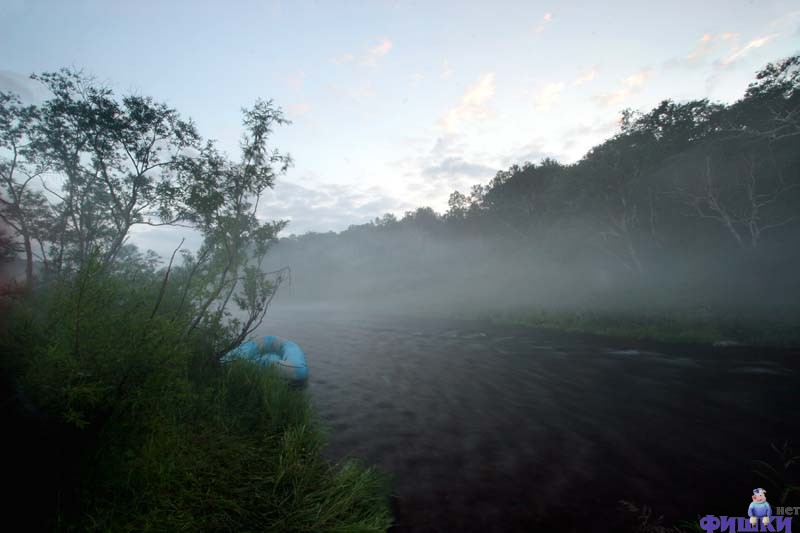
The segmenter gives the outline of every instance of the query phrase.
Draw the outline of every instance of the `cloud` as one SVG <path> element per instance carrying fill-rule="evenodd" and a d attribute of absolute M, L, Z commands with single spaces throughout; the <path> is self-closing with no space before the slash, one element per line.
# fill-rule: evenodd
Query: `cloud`
<path fill-rule="evenodd" d="M 359 65 L 367 67 L 376 67 L 381 59 L 389 53 L 393 49 L 393 44 L 391 40 L 387 38 L 383 38 L 376 44 L 357 56 L 351 53 L 343 53 L 335 57 L 331 61 L 338 65 L 350 63 L 358 60 Z"/>
<path fill-rule="evenodd" d="M 770 24 L 771 27 L 776 28 L 784 28 L 793 24 L 800 20 L 800 9 L 795 11 L 789 12 L 774 20 Z"/>
<path fill-rule="evenodd" d="M 419 83 L 423 81 L 425 78 L 424 74 L 423 74 L 419 72 L 415 72 L 411 77 L 411 81 L 412 87 L 416 87 Z"/>
<path fill-rule="evenodd" d="M 564 133 L 564 137 L 568 138 L 577 137 L 595 137 L 599 136 L 603 139 L 612 135 L 620 126 L 619 119 L 616 118 L 611 120 L 603 120 L 590 123 L 584 123 L 569 129 Z"/>
<path fill-rule="evenodd" d="M 453 75 L 454 71 L 446 60 L 442 65 L 441 70 L 440 68 L 439 78 L 443 80 L 449 79 Z"/>
<path fill-rule="evenodd" d="M 565 86 L 564 82 L 555 82 L 553 83 L 549 83 L 538 89 L 534 95 L 534 100 L 535 106 L 538 111 L 547 111 L 551 109 L 554 103 L 558 101 Z"/>
<path fill-rule="evenodd" d="M 302 89 L 305 77 L 305 74 L 301 71 L 297 71 L 288 75 L 285 80 L 286 85 L 294 92 L 298 92 Z"/>
<path fill-rule="evenodd" d="M 482 75 L 477 81 L 468 87 L 461 99 L 459 105 L 449 110 L 442 119 L 442 125 L 445 131 L 452 133 L 458 131 L 461 126 L 466 123 L 478 120 L 484 120 L 492 116 L 493 114 L 486 104 L 494 96 L 495 90 L 495 74 L 490 72 Z"/>
<path fill-rule="evenodd" d="M 587 71 L 575 80 L 573 81 L 572 86 L 579 86 L 592 81 L 599 75 L 599 73 L 596 68 L 593 67 Z"/>
<path fill-rule="evenodd" d="M 426 205 L 438 209 L 445 208 L 450 194 L 455 190 L 468 190 L 473 184 L 487 182 L 496 172 L 496 162 L 478 154 L 468 148 L 457 135 L 446 133 L 437 138 L 431 147 L 429 143 L 427 150 L 420 146 L 421 139 L 411 141 L 416 153 L 422 153 L 421 156 L 405 158 L 391 163 L 392 168 L 399 169 L 402 182 L 405 186 L 403 197 L 413 201 L 418 205 Z"/>
<path fill-rule="evenodd" d="M 737 47 L 734 48 L 731 54 L 719 61 L 719 66 L 726 67 L 747 55 L 752 50 L 762 47 L 775 37 L 778 35 L 776 34 L 772 34 L 759 37 L 751 40 L 743 46 Z"/>
<path fill-rule="evenodd" d="M 667 68 L 694 68 L 704 65 L 709 56 L 723 43 L 736 41 L 739 37 L 739 33 L 729 32 L 714 34 L 704 33 L 698 40 L 695 46 L 688 54 L 673 58 L 665 62 L 664 66 Z"/>
<path fill-rule="evenodd" d="M 30 78 L 29 76 L 12 71 L 0 70 L 0 90 L 13 93 L 19 96 L 24 104 L 37 104 L 42 102 L 48 98 L 50 94 L 43 84 Z"/>
<path fill-rule="evenodd" d="M 289 224 L 282 234 L 300 234 L 310 231 L 339 231 L 345 229 L 351 225 L 365 223 L 388 212 L 397 212 L 414 207 L 410 203 L 391 196 L 379 187 L 358 188 L 352 185 L 332 184 L 319 184 L 312 186 L 301 185 L 287 180 L 279 180 L 274 188 L 265 194 L 260 205 L 258 215 L 265 220 L 290 220 Z"/>
<path fill-rule="evenodd" d="M 618 117 L 610 120 L 599 120 L 592 122 L 585 122 L 566 130 L 560 137 L 562 143 L 562 153 L 565 161 L 574 161 L 585 155 L 588 150 L 609 138 L 618 132 L 620 127 L 620 122 Z"/>
<path fill-rule="evenodd" d="M 456 176 L 460 177 L 464 176 L 469 177 L 486 178 L 490 177 L 494 174 L 495 170 L 485 165 L 469 162 L 460 157 L 451 156 L 443 159 L 426 167 L 422 171 L 422 175 L 426 177 L 437 178 L 445 178 L 449 180 Z"/>
<path fill-rule="evenodd" d="M 536 33 L 540 33 L 544 31 L 545 27 L 552 21 L 553 17 L 552 13 L 548 12 L 543 15 L 543 16 L 538 25 L 536 26 L 535 31 Z"/>
<path fill-rule="evenodd" d="M 350 53 L 344 53 L 332 58 L 332 62 L 336 64 L 343 64 L 351 62 L 355 59 L 354 55 Z"/>
<path fill-rule="evenodd" d="M 538 162 L 549 157 L 554 159 L 556 155 L 544 148 L 545 140 L 541 138 L 515 147 L 506 154 L 500 157 L 500 163 L 503 168 L 507 168 L 514 164 L 521 164 L 525 162 Z"/>
<path fill-rule="evenodd" d="M 774 33 L 752 39 L 743 45 L 733 47 L 728 55 L 715 61 L 714 60 L 712 72 L 706 81 L 706 90 L 711 91 L 714 86 L 718 83 L 725 72 L 753 51 L 764 46 L 780 34 Z"/>
<path fill-rule="evenodd" d="M 629 76 L 621 81 L 618 89 L 609 93 L 605 93 L 595 96 L 596 101 L 605 106 L 617 105 L 639 91 L 652 74 L 652 69 L 643 69 Z"/>
<path fill-rule="evenodd" d="M 355 86 L 343 86 L 335 84 L 328 85 L 328 90 L 338 97 L 342 97 L 357 102 L 362 102 L 365 100 L 374 96 L 374 92 L 371 83 L 365 82 Z"/>
<path fill-rule="evenodd" d="M 287 112 L 291 118 L 298 118 L 307 115 L 311 112 L 311 108 L 310 104 L 303 102 L 292 104 L 287 107 Z"/>
<path fill-rule="evenodd" d="M 623 80 L 623 83 L 628 86 L 634 88 L 641 86 L 650 76 L 651 72 L 650 70 L 643 70 L 633 74 L 627 78 Z"/>
<path fill-rule="evenodd" d="M 381 42 L 367 50 L 367 51 L 360 61 L 361 65 L 372 67 L 376 66 L 379 60 L 390 52 L 393 47 L 393 44 L 391 40 L 384 38 Z"/>
<path fill-rule="evenodd" d="M 494 78 L 495 78 L 494 73 L 486 73 L 476 83 L 469 87 L 462 98 L 462 102 L 467 105 L 474 106 L 478 106 L 482 105 L 492 97 L 495 91 Z"/>
<path fill-rule="evenodd" d="M 695 47 L 686 57 L 686 61 L 694 62 L 704 58 L 709 54 L 714 44 L 723 41 L 728 41 L 738 39 L 739 34 L 731 32 L 727 32 L 716 35 L 705 34 L 701 37 L 698 43 Z"/>
<path fill-rule="evenodd" d="M 389 192 L 382 187 L 347 183 L 321 183 L 319 178 L 311 172 L 293 174 L 277 180 L 274 189 L 267 190 L 261 198 L 257 214 L 261 220 L 289 220 L 289 225 L 280 235 L 301 234 L 311 231 L 323 232 L 344 230 L 351 225 L 365 223 L 388 212 L 400 213 L 417 207 L 409 199 Z M 132 240 L 142 246 L 152 248 L 167 258 L 185 232 L 187 237 L 186 246 L 196 250 L 202 240 L 194 233 L 173 228 L 146 228 L 137 231 Z"/>

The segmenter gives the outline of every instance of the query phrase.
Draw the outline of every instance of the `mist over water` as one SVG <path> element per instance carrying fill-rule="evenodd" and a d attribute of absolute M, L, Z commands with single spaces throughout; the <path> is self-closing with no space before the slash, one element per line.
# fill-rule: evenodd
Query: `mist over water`
<path fill-rule="evenodd" d="M 730 312 L 753 319 L 770 312 L 796 313 L 800 283 L 792 265 L 799 258 L 795 248 L 766 246 L 752 257 L 730 256 L 727 251 L 676 254 L 660 257 L 642 275 L 633 275 L 610 262 L 587 240 L 565 232 L 549 234 L 550 244 L 495 237 L 432 235 L 430 230 L 415 228 L 393 230 L 368 226 L 354 228 L 341 234 L 311 234 L 278 242 L 268 256 L 269 268 L 292 267 L 292 284 L 280 289 L 275 304 L 329 305 L 344 308 L 383 310 L 392 314 L 439 313 L 459 315 L 528 310 L 624 312 L 654 314 L 669 312 L 684 314 L 688 319 L 712 312 Z"/>

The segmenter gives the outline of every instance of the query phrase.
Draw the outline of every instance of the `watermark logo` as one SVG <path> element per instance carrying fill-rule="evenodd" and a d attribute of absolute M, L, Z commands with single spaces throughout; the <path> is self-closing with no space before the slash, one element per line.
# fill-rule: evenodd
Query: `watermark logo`
<path fill-rule="evenodd" d="M 762 488 L 753 489 L 752 501 L 747 512 L 748 518 L 708 515 L 702 518 L 699 523 L 702 530 L 708 533 L 717 532 L 755 532 L 759 531 L 792 533 L 792 518 L 783 515 L 797 515 L 800 511 L 800 507 L 779 507 L 775 509 L 775 517 L 766 497 L 766 491 Z"/>
<path fill-rule="evenodd" d="M 779 532 L 792 533 L 792 517 L 776 516 L 767 517 L 767 521 L 753 522 L 749 518 L 739 517 L 735 517 L 708 515 L 700 519 L 700 526 L 702 530 L 708 533 L 715 532 L 728 532 L 732 533 L 743 532 Z"/>

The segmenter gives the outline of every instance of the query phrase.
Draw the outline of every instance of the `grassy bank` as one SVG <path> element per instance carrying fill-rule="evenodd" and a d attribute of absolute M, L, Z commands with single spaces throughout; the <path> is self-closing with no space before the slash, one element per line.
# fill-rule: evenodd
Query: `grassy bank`
<path fill-rule="evenodd" d="M 12 463 L 5 480 L 17 489 L 8 507 L 19 516 L 25 529 L 64 531 L 383 531 L 391 525 L 388 483 L 379 473 L 353 462 L 333 465 L 319 454 L 326 442 L 304 391 L 290 386 L 271 370 L 242 361 L 219 365 L 209 358 L 222 331 L 204 326 L 187 338 L 184 320 L 176 320 L 165 295 L 163 308 L 153 313 L 153 300 L 160 287 L 158 276 L 139 271 L 133 284 L 127 274 L 98 275 L 57 282 L 17 302 L 0 332 L 2 360 L 2 421 Z"/>
<path fill-rule="evenodd" d="M 148 437 L 140 441 L 137 454 L 127 454 L 122 450 L 109 466 L 104 488 L 96 492 L 88 517 L 95 530 L 245 531 L 385 531 L 391 522 L 387 504 L 387 484 L 376 472 L 352 462 L 330 465 L 319 455 L 325 441 L 315 422 L 307 399 L 302 391 L 290 388 L 274 373 L 247 362 L 237 362 L 223 369 L 187 406 L 190 411 L 179 417 L 174 410 L 158 419 Z"/>
<path fill-rule="evenodd" d="M 784 312 L 765 313 L 757 316 L 738 313 L 719 313 L 664 311 L 659 313 L 588 310 L 584 311 L 550 310 L 513 310 L 473 315 L 468 318 L 478 318 L 498 324 L 510 324 L 602 335 L 617 338 L 685 343 L 724 344 L 731 343 L 762 346 L 800 346 L 800 319 L 796 313 Z"/>

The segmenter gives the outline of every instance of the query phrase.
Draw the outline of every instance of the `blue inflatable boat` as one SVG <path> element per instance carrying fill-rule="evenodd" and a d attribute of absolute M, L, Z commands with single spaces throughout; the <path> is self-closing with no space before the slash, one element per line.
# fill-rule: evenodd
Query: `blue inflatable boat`
<path fill-rule="evenodd" d="M 296 383 L 301 384 L 307 381 L 309 373 L 304 352 L 296 343 L 273 336 L 266 336 L 261 338 L 248 341 L 227 353 L 221 361 L 230 361 L 236 358 L 246 359 L 265 366 L 275 366 L 281 375 Z"/>

